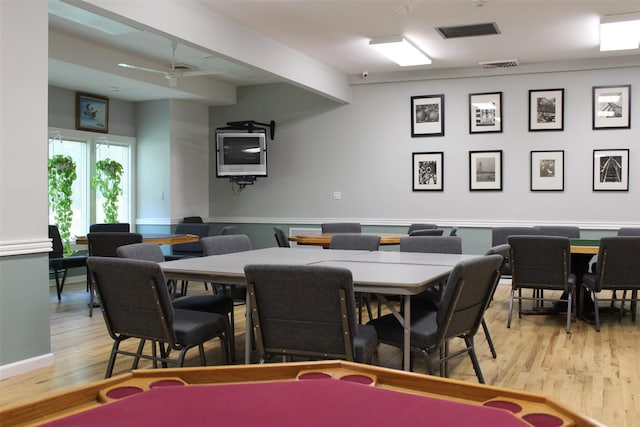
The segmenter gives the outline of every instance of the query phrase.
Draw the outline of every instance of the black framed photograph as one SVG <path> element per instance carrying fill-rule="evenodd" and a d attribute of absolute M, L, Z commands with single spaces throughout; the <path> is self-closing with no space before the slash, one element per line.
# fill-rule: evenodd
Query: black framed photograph
<path fill-rule="evenodd" d="M 423 152 L 421 153 L 413 153 L 412 175 L 413 177 L 413 191 L 443 191 L 443 152 Z"/>
<path fill-rule="evenodd" d="M 109 108 L 109 99 L 90 94 L 80 93 L 76 93 L 76 129 L 97 132 L 108 133 Z"/>
<path fill-rule="evenodd" d="M 543 90 L 529 90 L 529 131 L 562 131 L 564 119 L 564 89 L 547 89 Z"/>
<path fill-rule="evenodd" d="M 495 133 L 502 132 L 503 127 L 502 116 L 502 92 L 496 92 L 494 93 L 478 93 L 469 95 L 469 113 L 470 119 L 469 130 L 471 134 L 478 133 Z"/>
<path fill-rule="evenodd" d="M 471 191 L 502 191 L 502 150 L 497 150 L 493 151 L 469 151 L 469 186 Z"/>
<path fill-rule="evenodd" d="M 629 149 L 614 149 L 612 150 L 593 150 L 593 191 L 628 191 L 629 187 Z"/>
<path fill-rule="evenodd" d="M 593 86 L 592 111 L 592 126 L 593 130 L 611 129 L 627 129 L 631 127 L 630 122 L 630 107 L 631 85 L 619 85 L 615 86 Z"/>
<path fill-rule="evenodd" d="M 411 133 L 412 137 L 444 136 L 444 95 L 433 95 L 411 96 Z"/>
<path fill-rule="evenodd" d="M 531 191 L 564 191 L 564 150 L 557 151 L 531 151 L 531 176 L 530 187 Z"/>

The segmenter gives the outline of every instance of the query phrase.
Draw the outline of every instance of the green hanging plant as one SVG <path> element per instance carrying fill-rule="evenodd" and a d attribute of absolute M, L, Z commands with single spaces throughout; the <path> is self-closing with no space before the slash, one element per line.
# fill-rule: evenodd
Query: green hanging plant
<path fill-rule="evenodd" d="M 49 207 L 54 213 L 54 220 L 60 232 L 63 244 L 65 254 L 71 253 L 70 236 L 70 228 L 72 223 L 73 213 L 71 208 L 72 200 L 72 186 L 77 177 L 76 170 L 76 165 L 74 161 L 70 156 L 64 155 L 54 155 L 48 161 L 48 183 Z"/>
<path fill-rule="evenodd" d="M 118 222 L 118 197 L 124 193 L 121 187 L 121 181 L 123 173 L 123 166 L 117 161 L 107 158 L 96 163 L 96 173 L 93 177 L 92 182 L 93 186 L 100 191 L 104 198 L 103 209 L 105 216 L 105 222 L 110 223 Z"/>

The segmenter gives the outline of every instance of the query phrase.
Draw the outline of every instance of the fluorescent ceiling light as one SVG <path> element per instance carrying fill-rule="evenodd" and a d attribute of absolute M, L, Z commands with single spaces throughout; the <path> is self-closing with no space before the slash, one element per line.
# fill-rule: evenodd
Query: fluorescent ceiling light
<path fill-rule="evenodd" d="M 379 38 L 370 40 L 370 45 L 401 66 L 409 66 L 431 64 L 432 62 L 430 58 L 409 41 L 402 36 L 390 36 L 392 37 Z"/>
<path fill-rule="evenodd" d="M 621 50 L 636 49 L 640 48 L 640 13 L 630 13 L 626 14 L 606 16 L 601 19 L 600 30 L 600 50 L 604 51 Z"/>

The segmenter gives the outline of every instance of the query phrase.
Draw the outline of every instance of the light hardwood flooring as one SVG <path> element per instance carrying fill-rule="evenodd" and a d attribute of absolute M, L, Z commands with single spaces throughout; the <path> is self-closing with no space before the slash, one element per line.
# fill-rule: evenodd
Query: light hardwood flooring
<path fill-rule="evenodd" d="M 487 384 L 545 394 L 582 413 L 610 426 L 640 426 L 640 319 L 634 324 L 627 314 L 620 323 L 616 317 L 603 315 L 601 332 L 597 334 L 592 324 L 580 321 L 573 323 L 571 335 L 564 332 L 564 315 L 546 316 L 524 316 L 520 320 L 515 312 L 511 329 L 507 329 L 506 322 L 510 285 L 501 284 L 485 317 L 498 352 L 497 360 L 492 358 L 482 330 L 477 334 L 476 349 Z M 66 285 L 62 302 L 58 303 L 53 290 L 50 297 L 51 319 L 51 344 L 55 359 L 55 365 L 0 381 L 0 408 L 30 400 L 52 392 L 66 389 L 103 378 L 112 342 L 99 310 L 89 317 L 84 283 Z M 477 383 L 469 358 L 465 357 L 450 362 L 450 377 Z M 396 348 L 380 345 L 379 362 L 383 367 L 401 368 L 401 353 Z M 236 345 L 238 358 L 242 359 L 244 344 L 244 304 L 236 307 Z M 206 346 L 208 365 L 221 364 L 222 356 L 217 339 Z M 126 371 L 130 366 L 130 358 L 120 357 L 113 373 Z M 190 350 L 186 365 L 197 366 L 197 350 Z M 200 283 L 192 283 L 189 287 L 191 295 L 206 291 Z M 415 357 L 414 371 L 425 372 L 425 362 Z M 457 348 L 454 340 L 450 349 Z"/>

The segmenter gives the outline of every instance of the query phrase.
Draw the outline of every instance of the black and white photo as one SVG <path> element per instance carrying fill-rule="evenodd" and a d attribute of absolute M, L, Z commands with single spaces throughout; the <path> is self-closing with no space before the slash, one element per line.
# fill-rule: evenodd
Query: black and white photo
<path fill-rule="evenodd" d="M 531 151 L 531 178 L 530 187 L 531 191 L 564 191 L 564 151 L 560 150 L 558 151 Z"/>
<path fill-rule="evenodd" d="M 629 181 L 629 149 L 616 149 L 614 150 L 593 150 L 593 191 L 628 191 Z"/>
<path fill-rule="evenodd" d="M 471 191 L 482 190 L 493 190 L 502 191 L 502 149 L 495 151 L 469 151 L 469 186 Z"/>
<path fill-rule="evenodd" d="M 478 93 L 469 95 L 469 129 L 470 133 L 481 133 L 502 132 L 503 127 L 502 118 L 502 92 L 494 93 Z"/>
<path fill-rule="evenodd" d="M 443 152 L 425 152 L 423 153 L 413 153 L 412 176 L 413 174 L 413 191 L 443 191 Z"/>
<path fill-rule="evenodd" d="M 564 89 L 548 89 L 544 90 L 529 90 L 529 131 L 562 131 L 564 126 Z"/>
<path fill-rule="evenodd" d="M 435 95 L 411 96 L 411 137 L 444 136 L 444 95 Z"/>
<path fill-rule="evenodd" d="M 631 91 L 631 85 L 621 85 L 617 86 L 593 86 L 593 121 L 592 128 L 595 130 L 610 129 L 622 129 L 631 127 L 630 103 Z"/>

